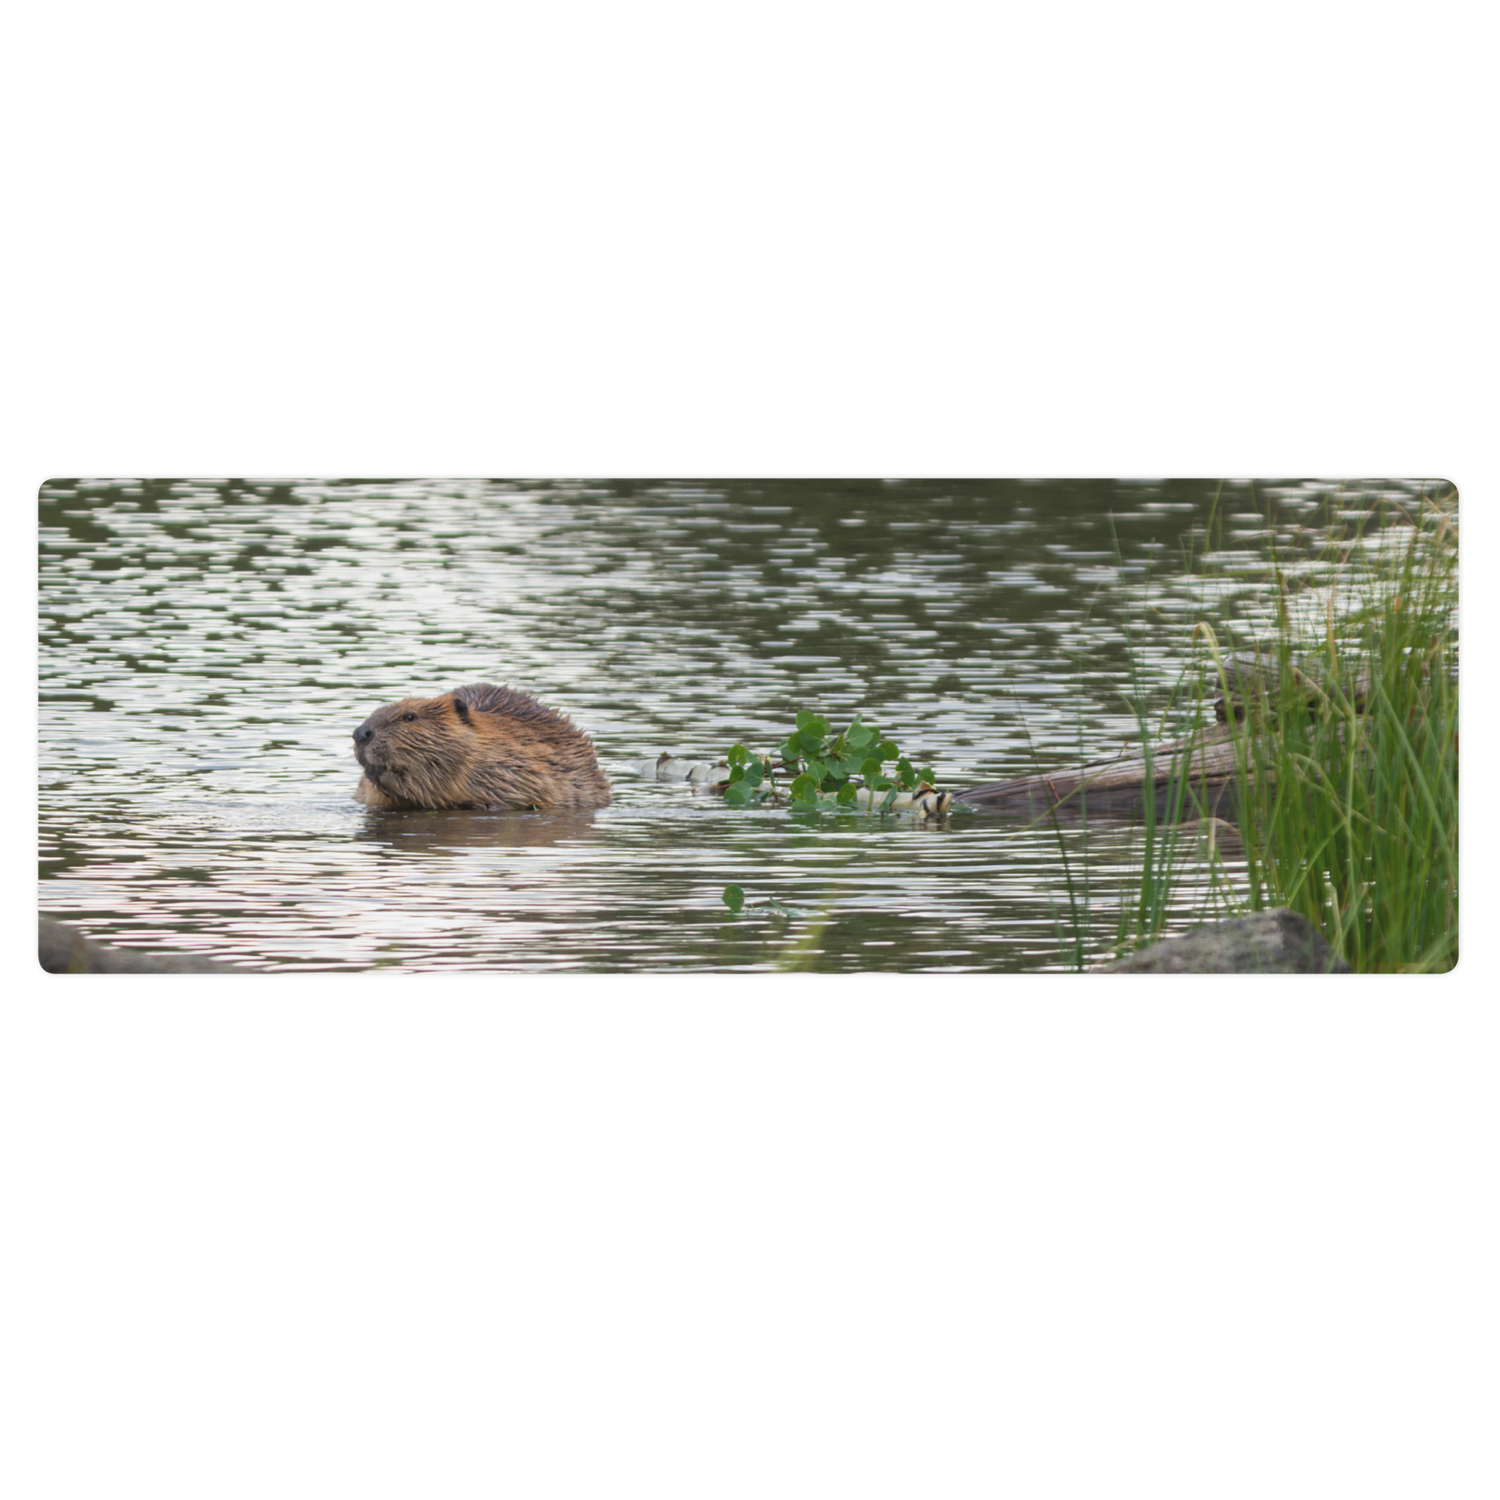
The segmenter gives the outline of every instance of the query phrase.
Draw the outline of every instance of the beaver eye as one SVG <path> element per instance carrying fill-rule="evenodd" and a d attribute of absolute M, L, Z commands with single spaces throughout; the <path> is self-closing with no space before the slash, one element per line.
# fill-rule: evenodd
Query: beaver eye
<path fill-rule="evenodd" d="M 416 720 L 417 716 L 414 712 L 408 712 L 403 715 L 404 722 L 412 722 Z"/>

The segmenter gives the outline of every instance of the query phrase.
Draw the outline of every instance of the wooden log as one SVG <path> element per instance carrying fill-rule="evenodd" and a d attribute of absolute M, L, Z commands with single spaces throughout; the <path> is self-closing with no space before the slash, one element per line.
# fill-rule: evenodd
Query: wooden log
<path fill-rule="evenodd" d="M 1157 817 L 1174 816 L 1181 801 L 1181 817 L 1235 817 L 1239 756 L 1254 757 L 1254 740 L 1278 705 L 1280 686 L 1275 663 L 1262 657 L 1244 655 L 1226 658 L 1223 672 L 1230 692 L 1214 703 L 1216 723 L 1194 736 L 1152 749 L 1149 775 L 1145 751 L 1136 751 L 1058 771 L 972 787 L 955 793 L 957 804 L 1035 816 L 1052 809 L 1072 816 L 1143 817 L 1148 797 L 1155 797 Z M 1369 689 L 1368 667 L 1361 667 L 1330 692 L 1314 678 L 1292 666 L 1292 722 L 1306 708 L 1309 717 L 1323 706 L 1344 704 L 1362 712 Z"/>
<path fill-rule="evenodd" d="M 1154 798 L 1158 817 L 1170 816 L 1181 779 L 1186 777 L 1182 816 L 1233 816 L 1233 793 L 1236 777 L 1235 733 L 1226 722 L 1187 739 L 1153 748 L 1149 770 L 1145 751 L 1136 751 L 1058 771 L 976 786 L 955 793 L 956 803 L 973 808 L 1011 812 L 1032 816 L 1053 809 L 1079 817 L 1091 813 L 1115 817 L 1142 817 L 1148 796 Z"/>
<path fill-rule="evenodd" d="M 1224 683 L 1228 688 L 1228 695 L 1219 697 L 1214 704 L 1216 719 L 1222 724 L 1227 722 L 1231 711 L 1237 721 L 1244 721 L 1248 714 L 1269 713 L 1286 706 L 1277 660 L 1262 654 L 1239 653 L 1225 658 L 1223 665 Z M 1291 702 L 1313 712 L 1321 705 L 1347 695 L 1357 712 L 1363 710 L 1369 689 L 1369 666 L 1364 662 L 1340 680 L 1330 684 L 1325 670 L 1319 678 L 1289 664 Z M 1206 680 L 1212 685 L 1218 673 L 1210 672 Z"/>

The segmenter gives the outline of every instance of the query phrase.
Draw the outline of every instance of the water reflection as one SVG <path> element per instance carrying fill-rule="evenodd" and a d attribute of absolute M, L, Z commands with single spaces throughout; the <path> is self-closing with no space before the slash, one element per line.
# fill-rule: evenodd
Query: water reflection
<path fill-rule="evenodd" d="M 1196 482 L 318 482 L 78 480 L 48 485 L 41 503 L 42 907 L 99 937 L 305 967 L 1024 969 L 1059 964 L 1076 895 L 1063 882 L 1058 834 L 959 813 L 944 826 L 739 812 L 629 773 L 627 762 L 662 751 L 713 759 L 734 741 L 770 746 L 806 705 L 837 719 L 863 711 L 952 787 L 1109 753 L 1135 737 L 1129 643 L 1143 693 L 1157 705 L 1176 676 L 1190 624 L 1207 613 L 1227 645 L 1253 640 L 1265 627 L 1272 544 L 1291 573 L 1333 511 L 1362 508 L 1374 492 L 1298 482 L 1222 486 Z M 617 799 L 599 814 L 373 815 L 348 800 L 357 779 L 348 733 L 378 704 L 475 680 L 511 681 L 571 715 L 594 737 Z M 1131 830 L 1062 830 L 1085 881 L 1098 947 L 1134 859 Z M 728 919 L 718 895 L 729 880 L 813 915 Z M 1184 566 L 1189 552 L 1213 552 L 1222 572 L 1210 580 Z M 1409 505 L 1420 486 L 1388 489 Z"/>

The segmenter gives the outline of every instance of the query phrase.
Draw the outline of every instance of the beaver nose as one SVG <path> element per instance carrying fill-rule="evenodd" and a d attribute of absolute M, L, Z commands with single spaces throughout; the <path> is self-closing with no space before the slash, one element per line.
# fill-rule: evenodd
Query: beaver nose
<path fill-rule="evenodd" d="M 353 732 L 353 739 L 357 745 L 367 744 L 373 737 L 375 731 L 371 724 L 368 720 Z"/>

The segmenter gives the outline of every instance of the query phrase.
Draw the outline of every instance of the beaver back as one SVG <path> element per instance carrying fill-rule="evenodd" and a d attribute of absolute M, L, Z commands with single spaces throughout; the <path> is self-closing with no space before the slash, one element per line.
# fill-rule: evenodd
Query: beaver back
<path fill-rule="evenodd" d="M 354 732 L 355 754 L 364 772 L 354 798 L 374 809 L 599 807 L 610 802 L 609 784 L 598 765 L 591 742 L 566 717 L 522 691 L 480 682 L 432 699 L 409 698 L 379 708 Z"/>

